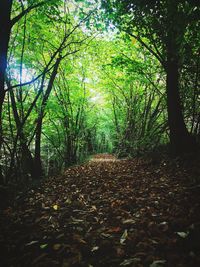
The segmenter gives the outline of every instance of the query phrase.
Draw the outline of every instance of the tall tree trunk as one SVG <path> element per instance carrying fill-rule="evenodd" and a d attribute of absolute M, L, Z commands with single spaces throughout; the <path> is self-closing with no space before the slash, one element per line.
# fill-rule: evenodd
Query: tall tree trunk
<path fill-rule="evenodd" d="M 40 179 L 42 177 L 43 173 L 41 157 L 41 140 L 42 128 L 43 114 L 40 114 L 42 115 L 38 118 L 36 130 L 35 145 L 35 168 L 36 178 Z"/>
<path fill-rule="evenodd" d="M 166 44 L 166 52 L 167 56 L 166 65 L 166 83 L 167 101 L 168 121 L 170 133 L 170 141 L 171 149 L 174 154 L 181 154 L 186 152 L 192 152 L 195 148 L 195 141 L 189 133 L 185 125 L 181 103 L 179 88 L 180 83 L 179 78 L 179 73 L 181 65 L 180 62 L 181 55 L 180 52 L 183 40 L 184 40 L 184 34 L 186 25 L 184 25 L 184 22 L 180 25 L 177 26 L 178 21 L 180 24 L 180 17 L 178 9 L 178 2 L 173 0 L 167 0 L 168 20 L 168 24 Z"/>
<path fill-rule="evenodd" d="M 12 0 L 1 0 L 0 3 L 0 16 L 1 20 L 0 33 L 0 152 L 2 145 L 3 141 L 2 126 L 2 112 L 5 95 L 5 91 L 4 87 L 5 83 L 5 74 L 7 66 L 7 59 L 8 45 L 10 36 L 11 28 L 10 18 L 11 14 Z M 0 165 L 0 183 L 2 183 L 3 178 L 1 164 Z"/>
<path fill-rule="evenodd" d="M 19 114 L 17 108 L 14 92 L 11 89 L 10 94 L 11 100 L 13 113 L 17 129 L 17 136 L 15 142 L 13 153 L 11 158 L 11 162 L 10 171 L 12 173 L 14 162 L 14 155 L 16 151 L 18 137 L 19 137 L 21 153 L 21 167 L 22 167 L 21 171 L 22 177 L 27 177 L 25 176 L 30 175 L 33 180 L 35 177 L 34 169 L 33 158 L 30 150 L 27 143 L 27 139 L 24 133 L 23 124 L 20 119 Z"/>
<path fill-rule="evenodd" d="M 169 128 L 170 132 L 170 143 L 173 154 L 180 154 L 186 152 L 192 151 L 195 146 L 195 142 L 190 135 L 187 129 L 184 121 L 182 109 L 181 104 L 179 89 L 179 61 L 177 56 L 178 52 L 176 50 L 176 46 L 170 39 L 167 49 L 167 59 L 166 70 L 167 74 L 166 79 L 167 101 L 168 119 Z"/>
<path fill-rule="evenodd" d="M 0 115 L 2 112 L 2 106 L 4 101 L 5 93 L 4 87 L 5 81 L 5 74 L 7 66 L 7 59 L 8 45 L 10 37 L 11 27 L 11 23 L 10 18 L 11 14 L 12 0 L 1 0 L 0 7 L 0 16 L 1 20 L 0 35 Z"/>
<path fill-rule="evenodd" d="M 35 147 L 35 168 L 36 176 L 38 179 L 42 177 L 43 175 L 43 171 L 41 157 L 41 143 L 42 127 L 43 119 L 45 110 L 49 96 L 53 87 L 53 84 L 57 74 L 59 65 L 61 61 L 62 57 L 57 58 L 57 59 L 50 77 L 46 92 L 45 91 L 41 105 L 40 114 L 39 112 L 36 128 Z"/>

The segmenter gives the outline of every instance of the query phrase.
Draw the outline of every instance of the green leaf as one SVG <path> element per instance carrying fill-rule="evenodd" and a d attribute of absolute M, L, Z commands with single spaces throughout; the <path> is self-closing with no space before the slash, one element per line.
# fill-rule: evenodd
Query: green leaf
<path fill-rule="evenodd" d="M 48 245 L 49 244 L 41 244 L 40 247 L 41 249 L 45 249 Z"/>

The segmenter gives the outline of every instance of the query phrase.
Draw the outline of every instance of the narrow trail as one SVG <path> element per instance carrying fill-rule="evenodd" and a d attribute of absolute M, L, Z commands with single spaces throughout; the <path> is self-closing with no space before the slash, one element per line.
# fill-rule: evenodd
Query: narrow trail
<path fill-rule="evenodd" d="M 29 191 L 25 196 L 17 198 L 14 205 L 1 211 L 0 224 L 1 229 L 0 240 L 0 261 L 2 267 L 21 267 L 25 266 L 50 267 L 59 266 L 63 267 L 80 266 L 91 267 L 144 266 L 157 267 L 162 266 L 177 267 L 200 266 L 200 196 L 198 188 L 188 187 L 185 181 L 189 175 L 187 170 L 183 170 L 179 165 L 166 160 L 155 162 L 143 159 L 119 160 L 110 155 L 97 155 L 88 163 L 70 168 L 61 176 L 44 181 L 38 189 Z"/>

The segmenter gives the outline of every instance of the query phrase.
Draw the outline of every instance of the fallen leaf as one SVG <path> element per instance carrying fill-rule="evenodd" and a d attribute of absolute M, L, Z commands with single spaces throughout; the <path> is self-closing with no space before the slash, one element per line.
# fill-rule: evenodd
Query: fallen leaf
<path fill-rule="evenodd" d="M 67 200 L 66 198 L 65 204 L 71 204 L 72 202 L 70 198 L 68 198 Z"/>
<path fill-rule="evenodd" d="M 169 229 L 168 223 L 167 222 L 163 222 L 158 225 L 160 226 L 162 231 L 165 232 Z"/>
<path fill-rule="evenodd" d="M 119 247 L 115 250 L 117 251 L 117 256 L 121 257 L 124 256 L 125 252 L 124 250 Z"/>
<path fill-rule="evenodd" d="M 189 234 L 189 232 L 176 232 L 177 234 L 178 235 L 182 238 L 186 238 Z"/>
<path fill-rule="evenodd" d="M 128 232 L 126 228 L 122 235 L 120 239 L 120 244 L 122 244 L 122 246 L 125 242 L 128 236 Z"/>
<path fill-rule="evenodd" d="M 73 239 L 79 242 L 79 243 L 86 244 L 87 243 L 80 235 L 76 234 L 74 234 Z"/>
<path fill-rule="evenodd" d="M 120 227 L 113 227 L 115 228 L 111 228 L 106 232 L 111 233 L 116 233 L 122 230 L 121 229 Z"/>
<path fill-rule="evenodd" d="M 161 222 L 160 225 L 166 225 L 168 223 L 165 221 L 163 222 Z"/>
<path fill-rule="evenodd" d="M 41 244 L 40 247 L 42 249 L 46 248 L 48 245 L 49 244 Z"/>
<path fill-rule="evenodd" d="M 166 262 L 166 260 L 155 260 L 157 261 L 153 261 L 153 263 L 148 267 L 162 267 Z"/>
<path fill-rule="evenodd" d="M 58 208 L 58 205 L 53 205 L 53 209 L 56 210 L 58 210 L 59 206 Z"/>
<path fill-rule="evenodd" d="M 95 205 L 92 205 L 91 210 L 92 211 L 97 211 L 97 209 Z"/>
<path fill-rule="evenodd" d="M 91 251 L 92 252 L 96 251 L 100 248 L 97 246 L 96 246 L 92 248 Z"/>
<path fill-rule="evenodd" d="M 125 224 L 135 224 L 136 221 L 132 219 L 126 219 L 128 220 L 123 220 L 122 223 Z"/>
<path fill-rule="evenodd" d="M 106 238 L 110 238 L 114 237 L 110 234 L 103 233 L 100 235 Z"/>
<path fill-rule="evenodd" d="M 56 238 L 56 239 L 60 239 L 64 237 L 64 233 L 59 234 Z"/>
<path fill-rule="evenodd" d="M 24 245 L 26 246 L 30 246 L 39 242 L 40 241 L 32 241 L 26 244 Z"/>
<path fill-rule="evenodd" d="M 57 243 L 59 244 L 54 244 L 53 247 L 54 250 L 56 251 L 60 249 L 61 248 L 61 244 Z"/>
<path fill-rule="evenodd" d="M 128 266 L 134 263 L 137 263 L 141 261 L 141 259 L 139 258 L 129 258 L 131 259 L 127 259 L 123 261 L 120 265 L 121 266 Z"/>
<path fill-rule="evenodd" d="M 77 219 L 72 216 L 71 217 L 73 225 L 74 224 L 78 224 L 83 222 L 85 221 L 81 219 Z"/>

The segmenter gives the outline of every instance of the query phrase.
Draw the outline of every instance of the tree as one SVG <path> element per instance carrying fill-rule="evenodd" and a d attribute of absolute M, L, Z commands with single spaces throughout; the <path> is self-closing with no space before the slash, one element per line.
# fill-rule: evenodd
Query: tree
<path fill-rule="evenodd" d="M 161 1 L 131 0 L 127 1 L 123 0 L 118 1 L 112 0 L 110 1 L 101 1 L 109 14 L 111 19 L 120 29 L 124 31 L 141 43 L 152 55 L 156 57 L 166 71 L 166 90 L 167 100 L 168 122 L 170 133 L 170 141 L 171 147 L 174 153 L 180 153 L 190 151 L 195 149 L 195 141 L 190 135 L 186 127 L 183 117 L 182 107 L 180 93 L 180 82 L 179 77 L 182 67 L 182 63 L 185 53 L 185 35 L 189 34 L 188 29 L 189 25 L 193 23 L 193 27 L 197 27 L 198 11 L 197 1 L 186 1 L 182 0 L 178 1 L 169 0 Z"/>
<path fill-rule="evenodd" d="M 11 17 L 11 13 L 13 6 L 16 2 L 12 0 L 2 0 L 0 3 L 0 15 L 1 19 L 0 38 L 0 92 L 0 151 L 3 142 L 2 123 L 2 110 L 6 92 L 5 87 L 6 76 L 7 62 L 8 64 L 7 59 L 9 44 L 11 33 L 12 28 L 15 24 L 19 22 L 21 18 L 22 18 L 34 9 L 40 6 L 42 6 L 47 2 L 45 1 L 41 1 L 34 3 L 27 1 L 27 7 L 25 7 L 22 1 L 16 5 L 21 5 L 21 12 L 17 13 L 12 19 Z M 0 183 L 2 183 L 2 175 L 1 164 L 0 167 Z"/>
<path fill-rule="evenodd" d="M 6 74 L 7 62 L 7 58 L 9 43 L 11 32 L 12 27 L 24 16 L 30 12 L 34 9 L 45 4 L 45 0 L 34 4 L 29 5 L 26 9 L 21 1 L 20 0 L 21 4 L 22 12 L 17 14 L 16 16 L 11 19 L 11 13 L 13 4 L 13 0 L 2 0 L 0 4 L 0 13 L 1 21 L 0 38 L 1 42 L 0 43 L 0 146 L 2 142 L 2 134 L 1 130 L 2 124 L 1 120 L 2 112 L 2 108 L 5 96 L 5 82 Z"/>

